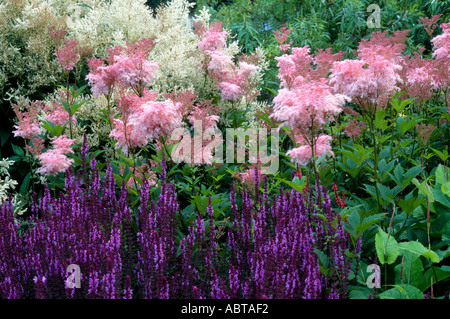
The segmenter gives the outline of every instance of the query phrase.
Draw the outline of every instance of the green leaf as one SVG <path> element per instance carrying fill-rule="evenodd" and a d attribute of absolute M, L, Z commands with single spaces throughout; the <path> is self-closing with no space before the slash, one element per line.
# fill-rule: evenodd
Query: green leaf
<path fill-rule="evenodd" d="M 424 299 L 424 296 L 421 290 L 411 285 L 394 285 L 394 288 L 385 291 L 380 294 L 379 295 L 380 299 Z"/>
<path fill-rule="evenodd" d="M 14 153 L 19 157 L 24 157 L 24 151 L 21 147 L 11 143 L 12 144 L 10 144 L 12 148 Z"/>
<path fill-rule="evenodd" d="M 418 256 L 424 256 L 424 257 L 429 259 L 431 262 L 438 263 L 440 262 L 439 257 L 434 251 L 429 250 L 423 246 L 424 245 L 417 241 L 411 241 L 407 242 L 402 242 L 397 244 L 396 247 L 402 251 L 407 251 L 411 253 L 415 254 Z"/>
<path fill-rule="evenodd" d="M 28 173 L 24 179 L 20 188 L 20 193 L 21 195 L 25 195 L 29 189 L 31 176 L 31 172 L 28 172 Z"/>
<path fill-rule="evenodd" d="M 375 245 L 378 258 L 381 264 L 391 264 L 395 262 L 400 253 L 397 242 L 393 236 L 388 236 L 388 234 L 384 232 L 380 227 L 378 232 L 375 236 Z"/>
<path fill-rule="evenodd" d="M 385 110 L 381 109 L 376 112 L 376 113 L 374 122 L 373 122 L 376 128 L 381 129 L 383 132 L 387 127 L 387 121 L 385 121 Z"/>
<path fill-rule="evenodd" d="M 449 182 L 449 176 L 450 172 L 449 167 L 439 164 L 435 172 L 437 184 L 438 183 L 442 185 L 443 185 Z"/>
<path fill-rule="evenodd" d="M 417 254 L 407 251 L 403 251 L 404 258 L 403 261 L 403 270 L 401 262 L 395 266 L 396 278 L 398 279 L 396 282 L 400 283 L 400 270 L 402 273 L 403 283 L 409 284 L 413 285 L 420 280 L 424 270 L 422 262 Z"/>
<path fill-rule="evenodd" d="M 428 187 L 423 185 L 425 182 L 422 185 L 415 177 L 412 181 L 420 191 L 422 194 L 430 199 L 430 202 L 434 202 L 434 199 L 433 194 Z"/>
<path fill-rule="evenodd" d="M 450 269 L 447 267 L 449 266 L 435 267 L 436 266 L 429 268 L 422 276 L 420 280 L 416 285 L 421 291 L 424 291 L 428 289 L 431 285 L 431 277 L 433 277 L 433 284 L 435 284 L 440 281 L 450 277 Z"/>
<path fill-rule="evenodd" d="M 450 196 L 450 182 L 447 183 L 442 185 L 441 184 L 441 189 L 442 193 L 448 196 Z"/>
<path fill-rule="evenodd" d="M 284 179 L 278 178 L 280 181 L 290 186 L 296 190 L 297 192 L 301 193 L 306 185 L 306 176 L 302 176 L 302 177 L 299 181 L 298 177 L 296 181 L 295 177 L 294 180 L 292 182 Z"/>

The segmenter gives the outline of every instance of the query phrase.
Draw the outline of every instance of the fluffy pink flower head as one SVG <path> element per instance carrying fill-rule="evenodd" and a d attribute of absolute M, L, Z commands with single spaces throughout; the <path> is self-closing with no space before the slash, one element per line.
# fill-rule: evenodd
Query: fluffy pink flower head
<path fill-rule="evenodd" d="M 56 149 L 62 153 L 63 154 L 73 153 L 73 149 L 71 148 L 72 144 L 77 140 L 75 139 L 68 139 L 66 135 L 62 135 L 58 137 L 54 137 L 52 143 L 54 147 L 54 149 Z"/>
<path fill-rule="evenodd" d="M 200 51 L 206 53 L 210 51 L 220 50 L 226 47 L 226 42 L 229 32 L 223 31 L 222 22 L 217 22 L 212 26 L 211 26 L 207 32 L 203 32 L 201 40 L 197 44 Z"/>
<path fill-rule="evenodd" d="M 92 93 L 95 98 L 101 94 L 108 95 L 112 92 L 113 87 L 116 82 L 119 75 L 119 70 L 116 68 L 109 65 L 108 66 L 104 64 L 103 60 L 97 58 L 88 59 L 88 64 L 90 68 L 90 73 L 86 77 L 91 88 Z"/>
<path fill-rule="evenodd" d="M 296 161 L 300 165 L 306 166 L 312 159 L 312 150 L 311 146 L 307 143 L 305 141 L 301 136 L 298 141 L 301 145 L 301 146 L 288 151 L 287 155 L 291 157 L 292 161 Z M 331 150 L 331 146 L 330 144 L 332 137 L 324 134 L 320 134 L 316 139 L 314 148 L 315 150 L 314 154 L 316 158 L 318 158 L 325 154 L 330 154 L 328 155 L 334 156 L 334 154 Z"/>
<path fill-rule="evenodd" d="M 175 128 L 181 126 L 181 117 L 178 111 L 179 105 L 174 104 L 170 99 L 162 102 L 150 101 L 142 104 L 139 110 L 130 116 L 130 123 L 134 125 L 135 129 L 142 133 L 146 139 L 157 139 L 164 136 L 169 136 Z"/>
<path fill-rule="evenodd" d="M 202 104 L 198 104 L 194 106 L 192 111 L 188 117 L 188 119 L 191 125 L 194 126 L 195 121 L 202 121 L 202 128 L 206 129 L 211 128 L 217 128 L 217 124 L 220 118 L 217 114 L 218 110 L 212 103 L 206 103 Z"/>
<path fill-rule="evenodd" d="M 69 71 L 73 70 L 73 69 L 80 58 L 79 50 L 77 49 L 78 41 L 71 39 L 66 38 L 64 41 L 64 45 L 54 50 L 57 56 L 57 60 L 61 66 L 64 70 Z"/>
<path fill-rule="evenodd" d="M 194 102 L 197 97 L 199 93 L 198 91 L 194 91 L 187 89 L 186 90 L 173 92 L 169 93 L 163 93 L 163 95 L 166 99 L 170 99 L 175 105 L 179 105 L 179 107 L 178 112 L 179 112 L 181 116 L 185 117 L 186 116 L 191 112 Z"/>
<path fill-rule="evenodd" d="M 310 81 L 300 87 L 290 90 L 284 88 L 279 90 L 278 95 L 273 99 L 274 107 L 274 111 L 271 117 L 293 128 L 301 128 L 304 130 L 317 129 L 321 128 L 324 124 L 342 111 L 341 106 L 343 106 L 348 99 L 346 96 L 339 94 L 334 94 L 331 88 L 323 81 Z"/>
<path fill-rule="evenodd" d="M 46 115 L 45 119 L 51 122 L 55 125 L 59 125 L 63 126 L 64 125 L 70 121 L 69 114 L 63 107 L 61 103 L 54 101 L 51 102 L 51 107 L 48 107 L 46 110 L 47 115 Z M 76 125 L 76 117 L 72 115 L 72 123 Z"/>
<path fill-rule="evenodd" d="M 121 148 L 126 155 L 130 149 L 141 147 L 147 144 L 148 142 L 142 132 L 136 129 L 135 125 L 131 123 L 127 123 L 124 126 L 124 122 L 120 119 L 111 118 L 113 123 L 114 127 L 109 136 L 114 138 L 117 141 L 116 148 Z"/>
<path fill-rule="evenodd" d="M 208 65 L 208 69 L 211 71 L 220 72 L 225 72 L 233 68 L 233 57 L 229 55 L 224 51 L 220 50 L 215 50 L 208 53 L 211 59 Z"/>
<path fill-rule="evenodd" d="M 235 101 L 239 100 L 242 96 L 243 96 L 244 92 L 240 86 L 236 84 L 228 82 L 222 82 L 218 84 L 221 91 L 221 96 L 222 100 Z"/>
<path fill-rule="evenodd" d="M 387 104 L 390 98 L 395 92 L 399 90 L 398 84 L 402 82 L 398 72 L 402 68 L 398 65 L 394 64 L 380 55 L 372 56 L 372 60 L 370 64 L 363 60 L 347 60 L 336 62 L 331 69 L 330 84 L 334 86 L 335 91 L 349 97 L 359 106 L 363 109 L 369 112 L 374 112 L 375 109 L 383 107 Z"/>
<path fill-rule="evenodd" d="M 73 153 L 73 150 L 70 146 L 77 140 L 73 139 L 68 139 L 66 135 L 62 135 L 53 139 L 52 143 L 54 147 L 39 155 L 39 159 L 42 166 L 37 169 L 36 172 L 37 173 L 45 175 L 57 175 L 58 173 L 66 171 L 70 167 L 74 161 L 66 156 L 69 153 Z"/>
<path fill-rule="evenodd" d="M 373 32 L 370 39 L 362 39 L 359 44 L 357 51 L 358 58 L 369 64 L 379 56 L 383 56 L 387 60 L 396 65 L 400 64 L 403 58 L 402 54 L 406 47 L 407 36 L 410 32 L 410 30 L 400 30 L 396 31 L 393 31 L 391 36 L 388 36 L 388 32 L 386 31 Z"/>
<path fill-rule="evenodd" d="M 122 54 L 115 57 L 115 64 L 108 66 L 118 75 L 117 80 L 122 86 L 126 87 L 130 87 L 134 89 L 138 92 L 140 92 L 148 85 L 152 83 L 156 76 L 156 72 L 159 67 L 157 63 L 153 61 L 150 61 L 138 56 L 129 56 Z"/>
<path fill-rule="evenodd" d="M 26 139 L 31 139 L 36 135 L 40 133 L 40 125 L 39 121 L 36 117 L 40 109 L 43 108 L 44 103 L 41 101 L 37 101 L 25 105 L 27 111 L 23 112 L 19 110 L 23 105 L 24 107 L 24 103 L 13 104 L 13 109 L 19 121 L 18 125 L 14 125 L 15 130 L 13 132 L 14 136 L 19 136 Z"/>
<path fill-rule="evenodd" d="M 447 61 L 447 65 L 449 65 L 450 55 L 450 22 L 448 23 L 444 23 L 440 25 L 443 31 L 443 33 L 433 38 L 431 41 L 433 45 L 433 57 L 434 57 L 439 60 L 441 59 Z"/>

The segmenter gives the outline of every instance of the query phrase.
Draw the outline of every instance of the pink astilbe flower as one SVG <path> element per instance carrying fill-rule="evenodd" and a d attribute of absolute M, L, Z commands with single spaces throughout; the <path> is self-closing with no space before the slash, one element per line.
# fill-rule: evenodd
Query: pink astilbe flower
<path fill-rule="evenodd" d="M 450 85 L 450 27 L 450 22 L 448 23 L 444 23 L 439 26 L 443 29 L 443 33 L 433 38 L 431 41 L 433 45 L 433 51 L 432 55 L 436 60 L 436 66 L 437 72 L 434 73 L 435 79 L 439 86 L 439 89 L 446 90 Z"/>
<path fill-rule="evenodd" d="M 367 127 L 366 126 L 364 122 L 361 122 L 355 119 L 350 119 L 348 124 L 344 127 L 344 131 L 350 139 L 354 141 L 359 138 L 360 135 L 362 131 L 363 130 Z"/>
<path fill-rule="evenodd" d="M 13 109 L 19 121 L 18 125 L 14 125 L 15 130 L 13 132 L 14 136 L 19 136 L 25 139 L 31 139 L 36 135 L 40 133 L 40 125 L 39 121 L 36 117 L 40 110 L 40 109 L 44 108 L 44 103 L 41 101 L 37 101 L 25 105 L 25 103 L 13 104 Z M 22 106 L 25 106 L 26 110 L 25 112 L 20 111 Z"/>
<path fill-rule="evenodd" d="M 160 102 L 150 101 L 142 104 L 139 110 L 130 117 L 130 123 L 135 125 L 135 129 L 140 131 L 144 135 L 146 139 L 157 139 L 165 136 L 169 136 L 175 128 L 181 126 L 181 117 L 177 110 L 179 106 L 175 104 L 170 100 Z"/>
<path fill-rule="evenodd" d="M 104 64 L 103 60 L 97 58 L 88 59 L 88 64 L 90 68 L 90 73 L 85 77 L 91 87 L 92 95 L 96 97 L 102 94 L 108 96 L 112 91 L 113 87 L 116 82 L 119 75 L 117 68 L 110 67 Z"/>
<path fill-rule="evenodd" d="M 362 110 L 371 114 L 378 108 L 386 106 L 389 100 L 395 92 L 399 90 L 398 84 L 402 81 L 398 73 L 402 66 L 394 64 L 380 55 L 372 57 L 370 65 L 363 60 L 347 60 L 336 62 L 331 69 L 330 84 L 334 86 L 335 91 L 351 98 Z"/>
<path fill-rule="evenodd" d="M 109 136 L 114 138 L 117 141 L 116 148 L 121 148 L 126 155 L 130 149 L 137 148 L 147 145 L 148 141 L 147 140 L 141 131 L 139 131 L 133 123 L 127 123 L 120 119 L 111 118 L 114 128 L 111 132 Z"/>
<path fill-rule="evenodd" d="M 427 17 L 419 17 L 419 22 L 424 26 L 425 30 L 429 36 L 431 38 L 434 31 L 437 26 L 436 24 L 438 20 L 442 15 L 443 14 L 436 14 L 438 15 L 433 15 L 431 18 Z"/>
<path fill-rule="evenodd" d="M 221 91 L 221 94 L 222 100 L 235 101 L 239 100 L 242 96 L 244 92 L 243 91 L 241 87 L 236 84 L 227 82 L 222 82 L 218 84 Z"/>
<path fill-rule="evenodd" d="M 156 76 L 156 72 L 159 68 L 158 63 L 146 59 L 148 55 L 155 45 L 154 37 L 151 38 L 144 38 L 133 44 L 127 43 L 127 47 L 117 46 L 113 48 L 107 48 L 109 55 L 104 59 L 93 58 L 88 60 L 90 72 L 86 77 L 92 89 L 93 96 L 95 97 L 101 94 L 110 95 L 115 87 L 125 90 L 131 88 L 141 97 L 145 87 L 151 83 Z"/>
<path fill-rule="evenodd" d="M 403 70 L 399 73 L 402 74 L 403 82 L 399 87 L 406 93 L 405 97 L 418 99 L 418 104 L 421 105 L 425 104 L 433 95 L 435 90 L 439 89 L 439 84 L 437 81 L 436 75 L 438 71 L 436 67 L 436 61 L 429 59 L 424 59 L 416 52 L 412 58 L 403 66 Z"/>
<path fill-rule="evenodd" d="M 281 81 L 281 87 L 291 88 L 302 85 L 305 82 L 313 80 L 321 80 L 326 79 L 334 62 L 340 60 L 345 52 L 339 52 L 332 55 L 330 47 L 325 50 L 321 49 L 314 55 L 310 54 L 310 48 L 307 46 L 303 47 L 297 48 L 292 48 L 292 55 L 285 54 L 275 58 L 278 62 L 277 67 L 278 65 L 279 71 L 278 76 Z"/>
<path fill-rule="evenodd" d="M 178 112 L 179 112 L 181 116 L 186 117 L 191 111 L 194 104 L 194 102 L 197 97 L 199 93 L 199 91 L 194 91 L 187 89 L 186 90 L 168 93 L 163 93 L 163 96 L 167 99 L 171 99 L 174 104 L 179 106 Z"/>
<path fill-rule="evenodd" d="M 198 25 L 200 24 L 196 24 L 196 29 L 198 30 L 197 34 L 202 38 L 197 44 L 200 51 L 205 53 L 209 51 L 221 50 L 226 47 L 226 40 L 230 33 L 223 31 L 223 27 L 221 22 L 216 22 L 213 26 L 211 26 L 207 32 L 203 26 Z"/>
<path fill-rule="evenodd" d="M 289 156 L 300 165 L 307 165 L 311 160 L 313 155 L 312 152 L 312 148 L 310 143 L 305 141 L 305 140 L 302 136 L 298 136 L 298 142 L 301 146 L 288 151 L 287 154 Z M 331 146 L 330 144 L 332 137 L 328 135 L 324 134 L 320 134 L 319 136 L 315 137 L 314 150 L 315 150 L 314 155 L 318 158 L 325 154 L 329 155 L 334 156 L 334 154 L 331 150 Z"/>
<path fill-rule="evenodd" d="M 386 31 L 373 32 L 370 39 L 362 39 L 358 45 L 357 54 L 358 58 L 370 64 L 375 59 L 379 56 L 383 56 L 387 60 L 396 65 L 400 64 L 403 58 L 402 54 L 406 47 L 407 36 L 410 32 L 410 30 L 398 30 L 392 32 L 391 36 L 388 36 L 388 32 Z"/>
<path fill-rule="evenodd" d="M 147 60 L 138 55 L 139 56 L 129 56 L 122 54 L 115 57 L 115 63 L 110 66 L 114 71 L 118 75 L 117 80 L 122 86 L 127 87 L 131 87 L 134 91 L 140 95 L 146 86 L 152 83 L 156 76 L 156 72 L 159 67 L 156 62 Z"/>
<path fill-rule="evenodd" d="M 52 142 L 54 147 L 39 155 L 39 159 L 42 166 L 37 169 L 36 172 L 37 173 L 49 176 L 56 175 L 61 172 L 65 171 L 73 164 L 74 160 L 67 157 L 66 155 L 69 153 L 73 153 L 73 149 L 70 147 L 77 139 L 68 139 L 67 136 L 63 135 L 54 138 Z"/>
<path fill-rule="evenodd" d="M 43 149 L 44 149 L 44 142 L 42 137 L 33 137 L 31 140 L 31 145 L 26 145 L 26 147 L 31 154 L 36 157 L 37 157 L 41 154 Z"/>
<path fill-rule="evenodd" d="M 329 86 L 325 83 L 321 81 L 312 81 L 292 90 L 284 88 L 279 90 L 278 95 L 273 99 L 274 107 L 274 112 L 271 117 L 293 128 L 300 128 L 305 132 L 309 130 L 319 130 L 324 124 L 342 111 L 341 106 L 349 99 L 345 96 L 340 94 L 334 94 Z"/>
<path fill-rule="evenodd" d="M 58 48 L 54 50 L 57 56 L 57 60 L 63 69 L 67 71 L 71 71 L 76 65 L 80 58 L 80 53 L 77 47 L 78 41 L 71 39 L 66 38 L 63 45 Z"/>
<path fill-rule="evenodd" d="M 45 117 L 45 119 L 51 122 L 55 125 L 59 125 L 63 126 L 64 125 L 70 121 L 70 117 L 68 112 L 64 109 L 62 104 L 58 102 L 54 101 L 52 101 L 50 106 L 45 110 L 47 114 Z M 73 115 L 72 118 L 72 123 L 76 125 L 76 119 Z"/>
<path fill-rule="evenodd" d="M 291 29 L 286 29 L 288 28 L 284 26 L 280 28 L 280 31 L 273 31 L 274 34 L 276 39 L 279 44 L 277 47 L 285 53 L 288 51 L 291 46 L 293 42 L 291 41 L 289 44 L 285 43 L 289 35 L 292 31 Z"/>
<path fill-rule="evenodd" d="M 188 117 L 188 119 L 191 125 L 194 126 L 195 121 L 201 121 L 202 125 L 202 128 L 206 129 L 211 128 L 217 128 L 217 124 L 220 119 L 221 118 L 217 115 L 219 110 L 215 105 L 211 103 L 211 99 L 200 103 L 198 103 L 194 106 L 192 111 Z"/>

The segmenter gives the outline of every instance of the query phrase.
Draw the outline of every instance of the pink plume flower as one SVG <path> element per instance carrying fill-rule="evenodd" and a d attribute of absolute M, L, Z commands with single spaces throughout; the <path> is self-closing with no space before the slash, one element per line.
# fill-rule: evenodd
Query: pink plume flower
<path fill-rule="evenodd" d="M 222 100 L 236 101 L 240 99 L 244 93 L 241 87 L 236 84 L 227 82 L 222 82 L 218 84 L 221 91 L 221 94 Z"/>
<path fill-rule="evenodd" d="M 181 117 L 178 111 L 179 105 L 174 104 L 170 99 L 162 102 L 152 101 L 147 102 L 141 105 L 140 109 L 130 117 L 130 123 L 135 124 L 135 129 L 140 131 L 146 139 L 157 139 L 164 136 L 169 136 L 175 128 L 181 126 Z"/>
<path fill-rule="evenodd" d="M 23 112 L 19 110 L 25 103 L 13 104 L 13 109 L 19 121 L 18 125 L 14 125 L 15 130 L 13 132 L 14 136 L 19 136 L 26 139 L 31 139 L 36 135 L 40 133 L 39 121 L 36 117 L 40 109 L 42 109 L 44 104 L 42 101 L 37 101 L 25 105 L 26 111 Z"/>
<path fill-rule="evenodd" d="M 65 171 L 73 164 L 74 160 L 67 157 L 66 155 L 69 153 L 73 153 L 73 149 L 70 147 L 77 139 L 68 139 L 67 136 L 63 135 L 54 138 L 52 142 L 54 147 L 39 155 L 39 159 L 42 166 L 37 169 L 36 172 L 37 173 L 45 175 L 56 175 L 61 172 Z"/>
<path fill-rule="evenodd" d="M 312 149 L 310 144 L 306 143 L 304 139 L 300 137 L 299 141 L 302 145 L 287 152 L 287 155 L 291 157 L 292 161 L 296 161 L 300 165 L 306 166 L 312 159 Z M 332 137 L 328 135 L 324 134 L 320 134 L 316 139 L 315 144 L 315 156 L 318 158 L 325 154 L 328 154 L 334 157 L 334 153 L 332 152 L 330 143 L 332 139 Z"/>
<path fill-rule="evenodd" d="M 70 121 L 69 114 L 65 109 L 64 109 L 62 104 L 58 102 L 53 101 L 51 102 L 52 106 L 46 109 L 46 114 L 45 119 L 51 122 L 55 125 L 59 125 L 63 126 L 64 125 Z M 72 115 L 72 123 L 76 125 L 76 117 Z"/>
<path fill-rule="evenodd" d="M 213 26 L 211 26 L 207 32 L 203 32 L 201 40 L 197 44 L 200 51 L 205 53 L 209 51 L 221 50 L 226 47 L 226 41 L 229 34 L 228 32 L 222 30 L 222 22 L 216 22 Z"/>
<path fill-rule="evenodd" d="M 111 118 L 114 126 L 114 127 L 109 136 L 114 138 L 117 141 L 116 148 L 121 148 L 126 155 L 130 149 L 141 147 L 147 144 L 148 142 L 144 135 L 140 131 L 136 129 L 135 125 L 131 123 L 125 123 L 120 119 Z"/>
<path fill-rule="evenodd" d="M 448 23 L 444 23 L 440 25 L 443 31 L 443 33 L 433 38 L 431 41 L 433 45 L 433 56 L 437 59 L 449 60 L 450 60 L 450 22 Z"/>
<path fill-rule="evenodd" d="M 66 38 L 64 41 L 64 45 L 54 50 L 57 56 L 57 60 L 61 66 L 64 70 L 69 71 L 73 70 L 73 69 L 80 58 L 79 50 L 77 49 L 78 41 L 71 39 Z"/>
<path fill-rule="evenodd" d="M 274 111 L 271 117 L 293 128 L 301 128 L 304 130 L 317 129 L 323 126 L 327 121 L 331 119 L 342 111 L 341 107 L 349 99 L 345 96 L 340 94 L 334 94 L 329 86 L 322 81 L 311 81 L 298 88 L 290 90 L 284 88 L 279 90 L 278 95 L 273 99 L 274 107 Z"/>

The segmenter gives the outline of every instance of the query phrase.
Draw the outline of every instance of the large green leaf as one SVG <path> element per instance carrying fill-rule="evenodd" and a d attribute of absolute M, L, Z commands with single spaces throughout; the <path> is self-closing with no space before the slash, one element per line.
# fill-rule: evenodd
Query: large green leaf
<path fill-rule="evenodd" d="M 379 294 L 380 299 L 424 299 L 424 296 L 422 292 L 417 288 L 413 286 L 409 285 L 394 285 L 394 288 L 392 288 L 383 292 L 383 293 Z"/>
<path fill-rule="evenodd" d="M 411 252 L 407 251 L 402 251 L 404 257 L 403 262 L 395 266 L 396 280 L 397 283 L 400 283 L 400 271 L 403 279 L 403 283 L 413 285 L 421 279 L 424 270 L 422 262 L 419 257 L 419 256 Z"/>
<path fill-rule="evenodd" d="M 390 236 L 380 228 L 378 232 L 375 236 L 375 245 L 378 258 L 381 264 L 391 264 L 395 262 L 400 253 L 397 242 L 393 236 Z"/>
<path fill-rule="evenodd" d="M 439 263 L 439 256 L 433 251 L 429 250 L 423 246 L 424 245 L 417 241 L 410 241 L 408 242 L 402 242 L 397 244 L 397 248 L 401 251 L 406 251 L 414 254 L 418 256 L 423 256 L 427 258 L 432 262 L 437 263 Z"/>

